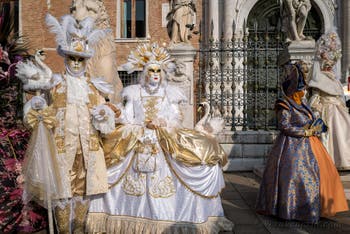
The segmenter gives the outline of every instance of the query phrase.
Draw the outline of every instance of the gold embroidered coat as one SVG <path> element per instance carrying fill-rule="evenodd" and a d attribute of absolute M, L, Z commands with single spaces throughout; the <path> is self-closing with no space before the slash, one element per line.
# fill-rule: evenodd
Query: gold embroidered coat
<path fill-rule="evenodd" d="M 58 158 L 62 157 L 59 166 L 64 175 L 62 179 L 65 185 L 72 188 L 71 181 L 71 176 L 72 170 L 81 170 L 73 167 L 76 157 L 78 153 L 83 155 L 83 166 L 86 172 L 85 181 L 86 187 L 83 195 L 90 195 L 104 193 L 108 190 L 107 177 L 107 173 L 103 150 L 101 146 L 99 134 L 92 125 L 90 109 L 104 102 L 103 98 L 92 84 L 88 80 L 88 100 L 80 104 L 69 103 L 67 100 L 67 83 L 65 78 L 52 91 L 52 102 L 51 107 L 54 109 L 57 122 L 57 125 L 54 129 L 54 136 L 58 152 Z"/>

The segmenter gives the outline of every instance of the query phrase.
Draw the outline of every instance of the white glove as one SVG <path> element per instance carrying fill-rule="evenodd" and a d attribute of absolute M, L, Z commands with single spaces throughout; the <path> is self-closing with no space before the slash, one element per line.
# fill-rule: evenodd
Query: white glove
<path fill-rule="evenodd" d="M 93 118 L 92 121 L 93 126 L 102 133 L 106 134 L 111 132 L 114 130 L 115 126 L 115 117 L 114 119 L 115 114 L 111 108 L 106 105 L 101 105 L 94 107 L 91 113 Z"/>
<path fill-rule="evenodd" d="M 34 110 L 41 110 L 45 108 L 46 106 L 47 108 L 47 103 L 45 99 L 44 100 L 43 96 L 35 96 L 30 100 L 31 108 Z"/>
<path fill-rule="evenodd" d="M 100 121 L 105 121 L 109 119 L 107 118 L 114 118 L 114 114 L 115 114 L 111 108 L 108 106 L 103 104 L 101 105 L 95 106 L 92 110 L 92 115 L 95 120 Z"/>

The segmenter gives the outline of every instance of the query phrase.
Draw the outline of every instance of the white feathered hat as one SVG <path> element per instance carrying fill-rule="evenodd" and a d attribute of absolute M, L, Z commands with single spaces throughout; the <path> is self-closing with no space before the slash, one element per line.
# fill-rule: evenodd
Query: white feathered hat
<path fill-rule="evenodd" d="M 46 23 L 49 27 L 50 31 L 56 35 L 57 50 L 60 55 L 64 57 L 70 55 L 86 58 L 93 57 L 94 51 L 88 46 L 96 43 L 111 30 L 94 29 L 94 18 L 88 17 L 83 20 L 79 22 L 71 15 L 65 15 L 61 17 L 61 23 L 59 23 L 57 19 L 51 15 L 47 13 L 46 19 Z"/>

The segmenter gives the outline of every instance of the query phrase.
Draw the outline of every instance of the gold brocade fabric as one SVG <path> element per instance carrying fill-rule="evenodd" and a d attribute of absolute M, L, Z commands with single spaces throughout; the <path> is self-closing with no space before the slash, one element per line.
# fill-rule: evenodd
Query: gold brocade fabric
<path fill-rule="evenodd" d="M 211 234 L 218 233 L 222 231 L 231 231 L 233 228 L 233 223 L 223 216 L 210 216 L 204 221 L 199 223 L 183 222 L 177 222 L 169 220 L 154 220 L 146 218 L 116 215 L 108 215 L 104 213 L 89 212 L 87 220 L 87 233 L 105 233 L 109 234 L 116 233 L 145 233 L 178 234 L 182 233 L 189 234 Z"/>
<path fill-rule="evenodd" d="M 70 205 L 66 205 L 63 209 L 58 206 L 55 207 L 55 217 L 57 229 L 58 233 L 70 233 L 70 221 L 71 209 Z"/>
<path fill-rule="evenodd" d="M 123 125 L 118 125 L 113 132 L 105 135 L 102 140 L 103 142 L 103 147 L 105 155 L 105 159 L 107 167 L 108 168 L 121 162 L 124 158 L 136 145 L 138 141 L 136 136 L 130 132 L 126 137 L 122 137 L 125 130 Z"/>
<path fill-rule="evenodd" d="M 145 119 L 146 123 L 147 121 L 151 121 L 155 119 L 157 115 L 159 110 L 158 110 L 156 106 L 158 98 L 160 97 L 148 97 L 144 105 L 146 117 Z"/>
<path fill-rule="evenodd" d="M 71 185 L 72 195 L 75 196 L 84 196 L 86 193 L 86 170 L 84 166 L 84 162 L 82 153 L 78 153 L 75 157 L 74 163 L 72 169 L 70 173 L 71 179 Z"/>
<path fill-rule="evenodd" d="M 188 129 L 178 129 L 174 134 L 170 134 L 164 129 L 158 127 L 157 132 L 158 139 L 163 151 L 174 156 L 176 160 L 190 166 L 205 164 L 210 165 L 215 165 L 219 162 L 223 167 L 227 162 L 227 156 L 215 138 L 210 137 L 204 134 L 194 130 Z"/>
<path fill-rule="evenodd" d="M 37 111 L 32 109 L 28 112 L 27 117 L 27 122 L 32 129 L 35 129 L 41 120 L 48 129 L 52 129 L 55 126 L 56 122 L 54 115 L 54 113 L 52 113 L 52 109 L 48 108 L 43 109 L 45 110 L 41 110 Z"/>
<path fill-rule="evenodd" d="M 72 196 L 72 194 L 79 194 L 90 195 L 104 193 L 108 190 L 107 173 L 103 150 L 102 149 L 99 135 L 92 125 L 90 109 L 95 105 L 105 103 L 104 99 L 89 81 L 88 76 L 87 82 L 89 86 L 88 99 L 88 103 L 84 103 L 77 104 L 68 102 L 68 92 L 65 73 L 62 76 L 63 80 L 51 91 L 52 99 L 51 107 L 55 110 L 55 117 L 57 124 L 54 129 L 54 136 L 58 153 L 61 158 L 60 165 L 62 169 L 62 180 L 69 193 L 61 198 L 66 198 Z M 82 153 L 83 162 L 78 165 L 77 162 L 81 162 L 81 158 L 76 155 Z"/>
<path fill-rule="evenodd" d="M 188 129 L 178 129 L 175 133 L 171 134 L 165 129 L 161 128 L 157 128 L 156 130 L 160 146 L 165 153 L 172 155 L 177 160 L 189 166 L 202 165 L 200 164 L 215 165 L 219 163 L 223 166 L 227 163 L 227 156 L 215 138 L 210 137 L 197 131 Z M 137 146 L 138 142 L 136 135 L 128 132 L 127 137 L 122 137 L 123 133 L 128 126 L 119 125 L 114 131 L 103 138 L 103 143 L 107 166 L 108 167 L 115 165 L 121 162 L 127 154 Z"/>

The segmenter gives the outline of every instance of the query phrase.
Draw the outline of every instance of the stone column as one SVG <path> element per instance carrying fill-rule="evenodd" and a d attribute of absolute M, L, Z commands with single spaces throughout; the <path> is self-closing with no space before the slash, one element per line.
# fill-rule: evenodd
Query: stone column
<path fill-rule="evenodd" d="M 344 74 L 350 75 L 350 74 L 348 74 L 350 71 L 350 22 L 350 0 L 345 0 L 341 1 L 343 11 L 342 14 L 342 30 L 343 34 L 342 43 L 342 74 L 346 75 Z"/>
<path fill-rule="evenodd" d="M 232 36 L 233 32 L 232 31 L 232 25 L 235 13 L 234 8 L 235 10 L 235 0 L 225 0 L 224 3 L 224 19 L 223 26 L 224 26 L 223 30 L 224 34 L 224 38 L 227 40 L 230 40 Z"/>
<path fill-rule="evenodd" d="M 210 37 L 211 32 L 213 33 L 213 37 L 215 40 L 220 38 L 220 33 L 219 35 L 220 30 L 219 17 L 219 1 L 217 0 L 208 0 L 209 2 L 208 6 L 209 8 L 209 28 L 210 28 L 208 37 L 209 36 Z M 212 21 L 213 23 L 213 24 L 211 23 Z"/>
<path fill-rule="evenodd" d="M 193 66 L 194 58 L 196 54 L 196 51 L 194 47 L 188 44 L 181 43 L 179 44 L 175 44 L 168 48 L 168 50 L 171 55 L 175 60 L 176 70 L 173 74 L 169 74 L 168 83 L 176 86 L 181 88 L 185 94 L 189 102 L 182 104 L 182 111 L 184 119 L 183 126 L 187 128 L 193 128 L 194 126 L 194 70 Z"/>

